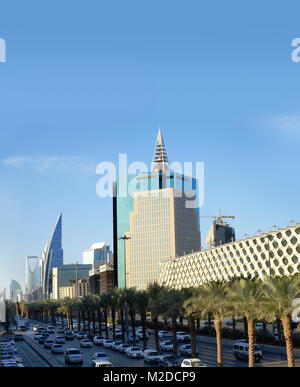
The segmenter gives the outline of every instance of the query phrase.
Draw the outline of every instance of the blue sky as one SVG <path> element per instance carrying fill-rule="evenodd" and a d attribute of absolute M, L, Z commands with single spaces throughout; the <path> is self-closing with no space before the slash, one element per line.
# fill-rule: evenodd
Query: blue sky
<path fill-rule="evenodd" d="M 112 241 L 112 208 L 110 199 L 100 199 L 96 194 L 96 163 L 103 161 L 117 162 L 119 153 L 128 153 L 128 160 L 150 162 L 159 123 L 162 129 L 170 161 L 205 161 L 205 200 L 201 214 L 214 215 L 220 207 L 225 214 L 237 216 L 234 222 L 238 238 L 245 233 L 252 235 L 259 229 L 269 230 L 272 225 L 285 226 L 292 219 L 300 221 L 299 207 L 300 85 L 300 63 L 291 62 L 292 40 L 300 35 L 299 17 L 300 7 L 297 1 L 276 2 L 204 1 L 132 1 L 30 1 L 2 4 L 0 15 L 0 37 L 7 41 L 7 62 L 0 65 L 0 286 L 7 286 L 11 277 L 24 282 L 25 255 L 40 255 L 59 213 L 63 211 L 63 244 L 66 263 L 82 258 L 82 251 L 98 240 Z M 210 220 L 201 219 L 202 239 L 208 231 Z"/>

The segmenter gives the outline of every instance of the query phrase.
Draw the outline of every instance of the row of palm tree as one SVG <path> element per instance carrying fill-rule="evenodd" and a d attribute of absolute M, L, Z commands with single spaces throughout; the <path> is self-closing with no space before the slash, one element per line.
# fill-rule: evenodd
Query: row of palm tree
<path fill-rule="evenodd" d="M 291 318 L 293 310 L 292 301 L 300 296 L 300 276 L 291 276 L 289 277 L 266 277 L 263 281 L 259 279 L 237 279 L 230 282 L 214 282 L 205 284 L 197 288 L 193 288 L 177 290 L 168 288 L 155 283 L 150 284 L 146 290 L 126 289 L 117 289 L 101 295 L 88 295 L 77 300 L 68 298 L 60 300 L 45 300 L 32 303 L 20 302 L 20 312 L 24 315 L 38 320 L 47 321 L 51 315 L 51 323 L 55 324 L 55 316 L 60 315 L 62 319 L 67 317 L 68 327 L 73 328 L 73 317 L 77 317 L 78 330 L 83 322 L 83 330 L 86 331 L 86 321 L 88 331 L 95 333 L 97 323 L 99 334 L 102 334 L 101 324 L 105 324 L 105 335 L 108 339 L 108 322 L 112 323 L 112 335 L 115 340 L 116 316 L 122 328 L 122 339 L 125 343 L 125 329 L 126 315 L 128 315 L 132 331 L 134 346 L 136 342 L 136 318 L 139 316 L 143 334 L 143 349 L 147 348 L 146 327 L 149 314 L 154 330 L 156 348 L 159 352 L 159 341 L 158 332 L 160 324 L 159 319 L 163 318 L 166 323 L 171 320 L 173 339 L 173 354 L 177 356 L 177 342 L 176 337 L 178 321 L 182 322 L 185 317 L 188 321 L 191 338 L 192 356 L 196 358 L 196 321 L 202 318 L 214 319 L 214 326 L 216 334 L 217 352 L 217 363 L 219 367 L 223 367 L 222 340 L 222 321 L 228 317 L 233 318 L 244 317 L 249 343 L 249 367 L 253 367 L 255 363 L 255 321 L 259 319 L 271 322 L 281 320 L 286 345 L 288 364 L 291 367 L 295 366 L 292 338 Z"/>

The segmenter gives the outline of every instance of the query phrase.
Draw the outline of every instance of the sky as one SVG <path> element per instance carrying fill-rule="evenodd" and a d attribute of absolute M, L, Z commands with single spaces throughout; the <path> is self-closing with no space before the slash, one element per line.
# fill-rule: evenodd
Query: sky
<path fill-rule="evenodd" d="M 151 162 L 158 126 L 161 127 L 170 161 L 205 162 L 204 203 L 200 210 L 202 215 L 217 215 L 220 208 L 224 214 L 237 217 L 232 223 L 239 239 L 245 234 L 254 235 L 258 229 L 269 231 L 273 225 L 285 228 L 291 219 L 300 221 L 299 189 L 300 109 L 299 97 L 300 83 L 300 64 L 292 61 L 292 40 L 300 36 L 299 14 L 300 6 L 298 1 L 260 2 L 179 0 L 149 1 L 133 0 L 45 1 L 29 0 L 25 2 L 2 2 L 0 9 L 0 37 L 6 41 L 6 63 L 0 63 L 0 287 L 8 287 L 11 277 L 24 284 L 26 255 L 40 255 L 52 231 L 59 213 L 63 212 L 63 243 L 65 264 L 81 260 L 83 251 L 99 240 L 112 244 L 112 202 L 110 198 L 99 198 L 96 193 L 97 180 L 96 165 L 102 161 L 117 162 L 120 153 L 127 153 L 129 163 L 135 161 Z M 211 223 L 210 218 L 201 218 L 201 229 L 203 242 Z"/>

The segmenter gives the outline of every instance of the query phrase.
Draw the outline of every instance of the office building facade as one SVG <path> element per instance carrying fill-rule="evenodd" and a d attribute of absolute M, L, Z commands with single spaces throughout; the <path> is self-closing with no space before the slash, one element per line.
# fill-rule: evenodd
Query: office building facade
<path fill-rule="evenodd" d="M 81 279 L 89 279 L 89 272 L 93 265 L 75 264 L 67 264 L 69 265 L 64 265 L 60 267 L 53 268 L 52 285 L 52 299 L 59 299 L 59 288 L 63 287 L 67 287 L 72 285 L 77 281 Z"/>
<path fill-rule="evenodd" d="M 187 208 L 186 202 L 192 199 L 195 200 L 195 192 L 197 192 L 197 183 L 196 179 L 169 170 L 168 158 L 160 129 L 159 131 L 155 147 L 151 173 L 142 173 L 136 176 L 120 177 L 114 187 L 113 207 L 114 211 L 114 254 L 115 280 L 120 288 L 132 286 L 143 289 L 158 276 L 160 262 L 184 252 L 198 251 L 201 245 L 200 236 L 199 213 L 198 208 Z M 119 238 L 125 236 L 129 239 L 125 240 Z"/>

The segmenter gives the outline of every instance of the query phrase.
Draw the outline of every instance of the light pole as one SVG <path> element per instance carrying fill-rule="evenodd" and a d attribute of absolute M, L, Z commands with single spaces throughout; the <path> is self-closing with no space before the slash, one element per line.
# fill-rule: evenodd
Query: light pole
<path fill-rule="evenodd" d="M 77 285 L 78 279 L 78 261 L 76 261 L 75 264 L 76 275 L 75 280 L 76 281 L 75 284 L 75 297 L 77 301 L 78 298 L 78 288 L 77 290 L 78 283 Z"/>
<path fill-rule="evenodd" d="M 126 261 L 126 241 L 130 239 L 132 239 L 131 238 L 127 236 L 124 233 L 124 235 L 119 237 L 119 240 L 123 240 L 124 242 L 124 263 L 125 281 L 125 290 L 127 287 L 127 278 Z M 125 318 L 126 332 L 126 336 L 128 342 L 129 333 L 128 330 L 128 307 L 126 302 L 125 304 Z"/>

